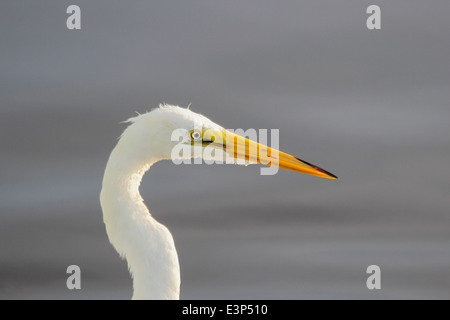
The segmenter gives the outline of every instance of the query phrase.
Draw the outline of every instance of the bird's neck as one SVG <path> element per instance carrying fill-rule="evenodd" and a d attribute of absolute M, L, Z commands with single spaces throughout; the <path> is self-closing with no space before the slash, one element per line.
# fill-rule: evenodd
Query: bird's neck
<path fill-rule="evenodd" d="M 172 237 L 168 229 L 156 221 L 150 214 L 139 192 L 139 187 L 143 176 L 153 163 L 159 160 L 151 157 L 142 162 L 119 143 L 111 154 L 105 172 L 100 199 L 103 212 L 103 217 L 110 242 L 122 257 L 126 259 L 133 279 L 133 286 L 134 290 L 133 299 L 179 299 L 180 274 L 177 254 Z"/>

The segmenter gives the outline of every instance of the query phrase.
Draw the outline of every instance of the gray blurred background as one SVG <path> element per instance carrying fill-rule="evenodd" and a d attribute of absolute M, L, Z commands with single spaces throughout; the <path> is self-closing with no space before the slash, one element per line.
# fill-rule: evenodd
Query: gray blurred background
<path fill-rule="evenodd" d="M 229 1 L 1 1 L 0 13 L 0 299 L 129 299 L 133 291 L 126 265 L 108 242 L 98 198 L 104 169 L 108 156 L 125 126 L 122 121 L 164 103 L 188 106 L 227 128 L 280 128 L 280 149 L 323 167 L 341 178 L 335 181 L 284 171 L 274 176 L 260 176 L 258 166 L 206 165 L 176 166 L 168 161 L 156 164 L 145 177 L 140 190 L 153 215 L 171 230 L 180 256 L 183 299 L 317 299 L 450 299 L 450 61 L 450 1 L 416 1 Z M 69 291 L 66 287 L 66 267 L 74 263 L 82 267 L 82 290 Z M 371 291 L 366 288 L 366 268 L 374 263 L 382 268 L 381 290 Z M 66 29 L 66 9 L 71 3 L 81 6 L 81 31 Z M 366 29 L 366 8 L 373 3 L 381 6 L 381 30 Z"/>

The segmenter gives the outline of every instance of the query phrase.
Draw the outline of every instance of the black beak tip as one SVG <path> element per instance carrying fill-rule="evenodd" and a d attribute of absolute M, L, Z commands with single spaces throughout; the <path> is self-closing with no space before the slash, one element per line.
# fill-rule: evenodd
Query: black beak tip
<path fill-rule="evenodd" d="M 336 180 L 339 179 L 337 176 L 319 167 L 301 159 L 296 157 L 296 159 L 304 163 L 321 172 L 331 177 Z"/>

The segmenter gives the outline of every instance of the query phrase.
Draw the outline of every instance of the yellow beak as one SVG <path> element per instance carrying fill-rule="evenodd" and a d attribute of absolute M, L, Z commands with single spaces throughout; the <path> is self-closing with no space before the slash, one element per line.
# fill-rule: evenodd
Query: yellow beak
<path fill-rule="evenodd" d="M 337 177 L 321 168 L 298 158 L 288 154 L 251 140 L 247 138 L 228 131 L 221 132 L 219 131 L 206 130 L 203 134 L 203 142 L 207 141 L 209 146 L 220 149 L 231 155 L 236 159 L 240 159 L 256 163 L 259 163 L 271 166 L 277 166 L 282 169 L 290 170 L 325 178 L 332 179 L 337 179 Z"/>

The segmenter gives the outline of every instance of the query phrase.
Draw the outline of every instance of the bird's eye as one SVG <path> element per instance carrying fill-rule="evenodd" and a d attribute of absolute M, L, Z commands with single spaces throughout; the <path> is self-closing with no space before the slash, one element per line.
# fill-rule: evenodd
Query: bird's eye
<path fill-rule="evenodd" d="M 195 131 L 195 130 L 191 132 L 190 135 L 191 139 L 193 140 L 197 140 L 201 139 L 202 135 L 200 131 Z"/>

